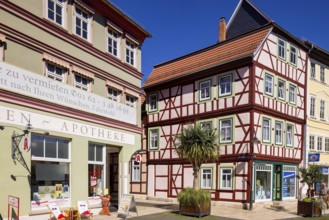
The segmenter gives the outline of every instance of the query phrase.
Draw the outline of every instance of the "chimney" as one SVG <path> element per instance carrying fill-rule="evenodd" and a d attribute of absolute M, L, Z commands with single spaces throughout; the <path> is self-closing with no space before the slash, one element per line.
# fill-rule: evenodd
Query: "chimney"
<path fill-rule="evenodd" d="M 223 17 L 220 19 L 219 26 L 219 42 L 226 40 L 226 22 L 225 17 Z"/>

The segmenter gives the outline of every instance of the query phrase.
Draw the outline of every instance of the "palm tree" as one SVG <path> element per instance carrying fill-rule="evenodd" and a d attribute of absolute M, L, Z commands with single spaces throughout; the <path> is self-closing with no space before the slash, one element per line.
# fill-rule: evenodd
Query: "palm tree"
<path fill-rule="evenodd" d="M 202 164 L 212 162 L 218 159 L 220 153 L 218 144 L 216 142 L 217 137 L 215 133 L 215 130 L 202 128 L 200 124 L 193 125 L 195 124 L 190 123 L 184 128 L 183 128 L 182 132 L 177 135 L 176 149 L 179 156 L 190 161 L 192 165 L 194 178 L 193 183 L 193 188 L 197 191 L 200 187 L 199 180 L 199 172 Z"/>

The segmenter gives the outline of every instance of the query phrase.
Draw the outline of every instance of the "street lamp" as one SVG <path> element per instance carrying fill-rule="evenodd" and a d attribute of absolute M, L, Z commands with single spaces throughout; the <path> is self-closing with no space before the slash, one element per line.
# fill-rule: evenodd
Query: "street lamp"
<path fill-rule="evenodd" d="M 254 144 L 257 143 L 257 144 L 261 142 L 260 141 L 256 136 L 254 136 L 251 142 L 252 145 L 251 146 L 250 154 L 251 164 L 251 173 L 250 177 L 251 175 L 250 182 L 250 201 L 249 210 L 252 211 L 253 207 L 253 194 L 254 196 L 253 189 L 253 175 L 254 171 L 253 173 L 254 165 L 254 159 L 256 156 L 254 154 Z"/>

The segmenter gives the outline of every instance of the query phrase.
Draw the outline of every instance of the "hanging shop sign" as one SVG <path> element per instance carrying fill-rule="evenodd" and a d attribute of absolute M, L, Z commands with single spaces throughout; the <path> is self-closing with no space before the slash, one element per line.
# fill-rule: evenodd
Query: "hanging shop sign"
<path fill-rule="evenodd" d="M 142 155 L 138 154 L 137 154 L 135 158 L 135 161 L 139 163 L 142 162 Z"/>
<path fill-rule="evenodd" d="M 131 124 L 136 124 L 136 108 L 128 106 L 97 95 L 51 79 L 2 62 L 0 62 L 0 89 L 11 91 L 16 93 L 50 102 L 69 107 L 90 113 L 110 118 Z"/>
<path fill-rule="evenodd" d="M 318 153 L 314 153 L 312 154 L 308 154 L 308 161 L 311 162 L 319 162 L 320 160 L 320 154 Z"/>

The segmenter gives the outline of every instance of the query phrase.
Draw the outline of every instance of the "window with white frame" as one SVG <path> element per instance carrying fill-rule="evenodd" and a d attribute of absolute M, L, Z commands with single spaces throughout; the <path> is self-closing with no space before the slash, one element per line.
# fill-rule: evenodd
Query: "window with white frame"
<path fill-rule="evenodd" d="M 64 82 L 65 78 L 65 76 L 66 70 L 56 65 L 47 62 L 46 65 L 46 71 L 45 75 L 48 77 L 57 81 Z"/>
<path fill-rule="evenodd" d="M 293 147 L 293 140 L 294 134 L 293 130 L 294 126 L 290 124 L 287 124 L 286 133 L 286 145 L 291 147 L 292 145 Z"/>
<path fill-rule="evenodd" d="M 283 59 L 285 59 L 286 55 L 286 42 L 282 39 L 279 38 L 278 41 L 278 56 Z"/>
<path fill-rule="evenodd" d="M 113 29 L 108 29 L 108 52 L 113 55 L 117 57 L 119 57 L 119 52 L 120 38 L 121 38 L 119 34 L 115 31 L 111 30 Z"/>
<path fill-rule="evenodd" d="M 136 97 L 126 94 L 126 99 L 125 103 L 126 105 L 131 107 L 135 107 Z"/>
<path fill-rule="evenodd" d="M 273 81 L 274 79 L 272 75 L 266 74 L 265 75 L 265 94 L 270 95 L 272 96 L 273 94 Z"/>
<path fill-rule="evenodd" d="M 280 79 L 278 79 L 278 99 L 283 100 L 287 99 L 286 98 L 286 94 L 285 96 L 286 92 L 285 92 L 286 90 L 286 85 L 285 81 L 284 81 Z"/>
<path fill-rule="evenodd" d="M 280 145 L 282 144 L 283 134 L 282 136 L 283 132 L 283 123 L 278 121 L 276 121 L 275 124 L 275 142 L 276 144 L 280 144 Z"/>
<path fill-rule="evenodd" d="M 326 68 L 322 67 L 320 69 L 320 81 L 324 83 L 325 81 L 325 69 Z"/>
<path fill-rule="evenodd" d="M 55 137 L 45 136 L 35 134 L 31 134 L 31 156 L 32 154 L 31 163 L 31 201 L 36 202 L 47 203 L 49 197 L 54 202 L 61 202 L 62 204 L 69 205 L 70 191 L 70 158 L 69 153 L 70 145 L 70 141 L 67 139 Z M 41 192 L 40 189 L 50 188 L 55 190 L 56 184 L 61 184 L 62 188 L 61 195 L 54 195 L 52 190 L 42 190 L 45 192 Z M 40 208 L 37 206 L 32 206 L 31 209 Z"/>
<path fill-rule="evenodd" d="M 326 101 L 322 100 L 320 102 L 320 119 L 324 120 L 325 118 L 325 102 Z"/>
<path fill-rule="evenodd" d="M 325 151 L 328 152 L 329 152 L 329 139 L 327 136 L 325 139 Z"/>
<path fill-rule="evenodd" d="M 114 101 L 119 101 L 120 91 L 112 87 L 108 87 L 108 98 Z"/>
<path fill-rule="evenodd" d="M 158 97 L 157 93 L 152 93 L 154 94 L 151 94 L 147 97 L 149 97 L 149 103 L 148 108 L 149 106 L 148 110 L 149 112 L 153 112 L 158 110 L 157 107 L 158 107 L 157 102 L 158 104 L 158 100 L 157 96 Z"/>
<path fill-rule="evenodd" d="M 232 93 L 232 75 L 227 75 L 225 76 L 219 77 L 219 96 L 224 96 L 231 95 Z"/>
<path fill-rule="evenodd" d="M 310 100 L 310 115 L 311 117 L 315 117 L 315 105 L 316 101 L 315 97 L 311 97 Z"/>
<path fill-rule="evenodd" d="M 132 162 L 132 181 L 140 181 L 141 172 L 140 168 L 141 166 L 140 162 L 138 162 L 134 160 Z"/>
<path fill-rule="evenodd" d="M 315 63 L 311 63 L 311 76 L 310 74 L 311 78 L 315 79 L 316 77 L 316 72 Z"/>
<path fill-rule="evenodd" d="M 74 77 L 74 86 L 77 88 L 82 89 L 80 90 L 90 91 L 90 82 L 91 82 L 89 78 L 84 77 L 78 74 L 75 74 Z"/>
<path fill-rule="evenodd" d="M 58 24 L 62 26 L 64 26 L 64 20 L 65 6 L 66 0 L 48 0 L 46 1 L 47 7 L 47 18 Z"/>
<path fill-rule="evenodd" d="M 232 185 L 233 169 L 231 168 L 221 168 L 220 171 L 220 189 L 232 189 L 233 183 Z"/>
<path fill-rule="evenodd" d="M 294 65 L 297 65 L 297 48 L 295 46 L 291 45 L 290 48 L 290 63 Z"/>
<path fill-rule="evenodd" d="M 88 161 L 91 162 L 103 162 L 103 147 L 104 147 L 103 145 L 95 144 L 89 144 L 88 149 Z"/>
<path fill-rule="evenodd" d="M 264 143 L 270 143 L 271 139 L 271 120 L 267 118 L 263 118 L 263 122 L 262 135 L 262 139 Z"/>
<path fill-rule="evenodd" d="M 314 150 L 315 148 L 315 136 L 314 135 L 310 135 L 309 138 L 309 148 L 310 150 Z"/>
<path fill-rule="evenodd" d="M 207 80 L 207 81 L 200 82 L 199 85 L 199 93 L 200 101 L 202 101 L 210 99 L 211 95 L 211 80 Z"/>
<path fill-rule="evenodd" d="M 149 148 L 150 150 L 154 150 L 159 148 L 159 130 L 157 129 L 150 129 L 149 132 Z"/>
<path fill-rule="evenodd" d="M 232 142 L 233 138 L 233 132 L 232 128 L 233 124 L 233 119 L 231 118 L 227 118 L 229 119 L 222 119 L 219 121 L 220 133 L 220 143 L 228 143 Z"/>
<path fill-rule="evenodd" d="M 58 138 L 49 136 L 44 136 L 33 134 L 32 133 L 31 144 L 32 142 L 31 149 L 31 153 L 32 157 L 54 159 L 64 159 L 68 160 L 69 158 L 69 145 L 70 141 L 67 139 Z"/>
<path fill-rule="evenodd" d="M 200 122 L 201 129 L 206 129 L 211 130 L 212 128 L 212 121 L 202 121 L 204 122 Z"/>
<path fill-rule="evenodd" d="M 131 42 L 127 40 L 126 43 L 126 62 L 131 65 L 134 66 L 135 66 L 135 61 L 136 49 L 136 45 Z"/>
<path fill-rule="evenodd" d="M 201 188 L 212 188 L 212 169 L 210 168 L 201 168 Z"/>
<path fill-rule="evenodd" d="M 100 186 L 103 186 L 105 177 L 104 169 L 105 165 L 105 157 L 104 150 L 106 149 L 103 145 L 91 143 L 89 143 L 88 148 L 88 183 L 89 187 L 88 196 L 90 197 L 95 196 L 100 194 L 97 190 L 99 188 L 103 188 Z"/>
<path fill-rule="evenodd" d="M 78 6 L 76 6 L 74 16 L 75 14 L 75 34 L 87 40 L 89 40 L 91 21 L 89 13 Z"/>
<path fill-rule="evenodd" d="M 317 149 L 318 151 L 322 151 L 322 142 L 323 138 L 320 136 L 318 136 L 317 139 Z"/>
<path fill-rule="evenodd" d="M 289 85 L 289 103 L 294 104 L 296 104 L 296 86 L 292 85 Z"/>

